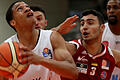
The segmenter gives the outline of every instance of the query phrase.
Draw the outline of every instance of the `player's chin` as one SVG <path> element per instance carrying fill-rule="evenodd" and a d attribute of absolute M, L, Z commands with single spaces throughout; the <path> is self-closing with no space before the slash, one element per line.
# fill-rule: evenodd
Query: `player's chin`
<path fill-rule="evenodd" d="M 36 30 L 40 30 L 42 28 L 39 27 L 35 27 Z"/>

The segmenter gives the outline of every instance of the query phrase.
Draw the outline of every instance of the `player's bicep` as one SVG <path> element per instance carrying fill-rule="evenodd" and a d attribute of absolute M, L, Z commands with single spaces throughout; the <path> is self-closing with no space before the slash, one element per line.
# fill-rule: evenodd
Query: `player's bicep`
<path fill-rule="evenodd" d="M 65 41 L 64 40 L 61 36 L 61 35 L 57 33 L 53 33 L 52 37 L 51 35 L 52 39 L 51 37 L 52 41 L 51 39 L 52 43 L 52 45 L 54 49 L 54 56 L 56 60 L 63 60 L 61 61 L 66 60 L 72 61 L 72 57 L 68 51 L 65 45 Z"/>
<path fill-rule="evenodd" d="M 67 50 L 61 49 L 56 49 L 55 52 L 55 59 L 61 61 L 67 61 L 71 63 L 73 63 L 74 62 L 71 55 Z"/>

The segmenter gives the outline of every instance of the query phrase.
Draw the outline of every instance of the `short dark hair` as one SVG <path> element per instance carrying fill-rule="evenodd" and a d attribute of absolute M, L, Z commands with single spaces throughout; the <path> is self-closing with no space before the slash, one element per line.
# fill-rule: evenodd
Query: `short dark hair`
<path fill-rule="evenodd" d="M 91 9 L 86 9 L 88 10 L 84 10 L 82 13 L 81 17 L 86 16 L 90 14 L 91 14 L 98 17 L 99 23 L 100 25 L 105 23 L 105 21 L 103 15 L 99 12 L 95 10 Z"/>
<path fill-rule="evenodd" d="M 12 9 L 15 3 L 16 4 L 18 2 L 23 2 L 21 1 L 15 1 L 15 2 L 11 4 L 6 13 L 6 20 L 7 22 L 10 26 L 12 28 L 16 31 L 16 30 L 10 23 L 10 22 L 13 18 L 13 14 Z"/>
<path fill-rule="evenodd" d="M 46 14 L 44 10 L 43 9 L 43 8 L 36 6 L 30 6 L 30 8 L 34 11 L 39 11 L 43 13 L 46 19 Z"/>

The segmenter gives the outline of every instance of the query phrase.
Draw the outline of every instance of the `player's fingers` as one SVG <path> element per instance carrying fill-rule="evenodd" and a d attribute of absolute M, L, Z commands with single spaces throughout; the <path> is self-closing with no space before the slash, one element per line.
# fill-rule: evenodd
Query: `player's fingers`
<path fill-rule="evenodd" d="M 67 19 L 67 22 L 72 23 L 79 18 L 77 15 L 75 15 Z"/>
<path fill-rule="evenodd" d="M 76 14 L 74 17 L 73 15 L 72 21 L 74 21 L 79 18 Z"/>
<path fill-rule="evenodd" d="M 26 51 L 31 50 L 22 44 L 20 42 L 19 45 L 20 50 L 22 50 Z"/>
<path fill-rule="evenodd" d="M 71 29 L 73 29 L 76 25 L 76 23 L 74 23 L 71 25 Z"/>
<path fill-rule="evenodd" d="M 33 56 L 35 54 L 31 51 L 22 51 L 20 54 L 21 57 L 23 58 L 31 56 Z"/>
<path fill-rule="evenodd" d="M 28 59 L 28 57 L 24 57 L 26 58 L 23 58 L 19 61 L 24 64 L 29 64 Z"/>
<path fill-rule="evenodd" d="M 25 55 L 27 57 L 23 57 L 20 61 L 21 63 L 25 64 L 28 63 L 26 64 L 31 64 L 33 60 L 33 56 L 29 56 Z"/>

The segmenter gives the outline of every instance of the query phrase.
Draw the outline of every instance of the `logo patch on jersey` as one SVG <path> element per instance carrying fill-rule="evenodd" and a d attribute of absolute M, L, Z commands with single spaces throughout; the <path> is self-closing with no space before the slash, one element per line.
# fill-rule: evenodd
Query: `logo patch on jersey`
<path fill-rule="evenodd" d="M 86 55 L 87 53 L 85 50 L 81 52 L 83 53 L 80 53 Z"/>
<path fill-rule="evenodd" d="M 103 71 L 100 76 L 102 78 L 100 79 L 105 79 L 107 76 L 107 72 L 105 71 Z"/>
<path fill-rule="evenodd" d="M 46 57 L 52 59 L 52 54 L 50 49 L 46 48 L 44 48 L 42 53 L 44 57 Z"/>
<path fill-rule="evenodd" d="M 109 70 L 110 62 L 111 61 L 105 60 L 103 58 L 102 63 L 102 69 L 104 69 Z"/>
<path fill-rule="evenodd" d="M 82 73 L 87 74 L 87 70 L 88 66 L 87 64 L 83 64 L 79 62 L 76 63 L 76 64 L 78 72 Z"/>
<path fill-rule="evenodd" d="M 88 61 L 89 60 L 85 59 L 85 56 L 80 57 L 80 55 L 77 60 L 79 61 L 88 62 Z"/>

